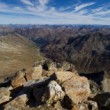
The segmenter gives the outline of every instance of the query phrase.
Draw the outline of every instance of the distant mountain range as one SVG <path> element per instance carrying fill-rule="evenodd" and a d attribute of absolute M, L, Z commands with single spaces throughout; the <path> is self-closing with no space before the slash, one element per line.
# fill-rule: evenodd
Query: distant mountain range
<path fill-rule="evenodd" d="M 0 29 L 2 27 L 6 28 L 4 27 L 8 28 L 6 27 L 15 28 L 44 28 L 49 27 L 53 28 L 57 27 L 55 28 L 59 27 L 63 27 L 67 28 L 71 27 L 72 29 L 72 27 L 79 28 L 110 28 L 110 25 L 95 25 L 97 24 L 93 25 L 87 25 L 81 24 L 83 25 L 79 24 L 74 25 L 76 24 L 71 25 L 73 24 L 68 25 L 70 24 L 66 25 L 68 24 L 62 25 L 57 24 L 59 25 L 50 25 L 46 24 L 44 25 L 40 25 L 26 24 L 27 25 L 23 24 L 12 24 L 4 25 L 6 24 L 2 25 L 4 24 L 0 24 Z"/>
<path fill-rule="evenodd" d="M 34 41 L 41 51 L 46 57 L 58 62 L 68 61 L 76 65 L 76 66 L 80 73 L 92 73 L 104 71 L 108 71 L 109 74 L 110 58 L 110 26 L 104 25 L 7 25 L 9 26 L 5 25 L 4 26 L 0 26 L 0 33 L 4 34 L 7 33 L 16 33 L 21 35 L 33 41 Z"/>

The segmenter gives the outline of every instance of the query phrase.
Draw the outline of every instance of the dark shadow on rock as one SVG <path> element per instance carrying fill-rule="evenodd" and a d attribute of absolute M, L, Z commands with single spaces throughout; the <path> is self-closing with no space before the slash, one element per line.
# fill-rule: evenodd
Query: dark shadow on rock
<path fill-rule="evenodd" d="M 38 96 L 38 100 L 36 100 L 33 94 L 33 90 L 32 89 L 28 95 L 27 93 L 28 100 L 27 105 L 30 107 L 38 107 L 39 105 L 43 105 L 45 103 L 41 102 L 40 98 L 41 100 L 41 96 L 39 95 L 43 95 L 42 90 L 41 92 L 39 91 L 41 93 L 37 93 L 35 94 L 40 96 Z M 38 89 L 39 89 L 39 88 L 38 87 Z M 44 92 L 44 91 L 43 90 L 43 92 Z"/>
<path fill-rule="evenodd" d="M 35 107 L 36 105 L 36 101 L 33 95 L 33 91 L 32 89 L 28 95 L 27 93 L 28 100 L 27 105 L 29 105 L 29 107 Z"/>
<path fill-rule="evenodd" d="M 7 80 L 1 83 L 0 82 L 0 87 L 7 87 L 11 85 L 11 81 L 12 80 L 8 79 Z"/>
<path fill-rule="evenodd" d="M 38 80 L 33 80 L 27 81 L 29 82 L 24 84 L 24 89 L 29 89 L 35 87 L 39 87 L 37 88 L 42 87 L 46 87 L 49 83 L 51 81 L 56 79 L 56 75 L 54 74 L 49 77 L 44 79 Z"/>
<path fill-rule="evenodd" d="M 66 95 L 63 100 L 62 103 L 62 107 L 66 109 L 71 110 L 73 106 L 71 99 Z"/>
<path fill-rule="evenodd" d="M 44 70 L 48 70 L 48 66 L 47 62 L 44 62 L 44 64 L 42 66 Z"/>
<path fill-rule="evenodd" d="M 94 81 L 95 82 L 99 85 L 101 85 L 101 83 L 104 77 L 104 73 L 105 75 L 104 71 L 100 71 L 102 72 L 92 73 L 87 73 L 89 74 L 85 73 L 80 73 L 80 76 L 85 76 L 86 77 L 90 80 Z"/>
<path fill-rule="evenodd" d="M 37 80 L 34 84 L 27 86 L 29 87 L 24 87 L 24 89 L 23 87 L 24 91 L 28 91 L 26 93 L 28 97 L 29 101 L 28 99 L 27 105 L 29 105 L 31 107 L 36 107 L 40 105 L 44 105 L 45 103 L 46 102 L 42 102 L 42 97 L 45 91 L 45 89 L 49 83 L 51 81 L 56 79 L 56 75 L 54 74 L 52 75 L 48 78 L 44 80 L 38 81 Z M 36 97 L 38 97 L 38 99 L 35 99 L 35 96 L 34 96 L 33 92 L 36 87 Z"/>
<path fill-rule="evenodd" d="M 21 86 L 16 88 L 12 90 L 11 91 L 11 95 L 10 95 L 13 99 L 25 93 L 23 87 L 24 86 Z"/>
<path fill-rule="evenodd" d="M 101 93 L 103 94 L 98 94 L 95 96 L 93 100 L 97 102 L 100 110 L 110 110 L 110 93 Z"/>

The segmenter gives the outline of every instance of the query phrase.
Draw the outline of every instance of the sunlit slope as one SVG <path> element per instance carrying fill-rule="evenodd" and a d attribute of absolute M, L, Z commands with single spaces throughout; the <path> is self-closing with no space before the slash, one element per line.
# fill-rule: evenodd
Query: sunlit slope
<path fill-rule="evenodd" d="M 23 69 L 21 68 L 26 68 L 32 65 L 34 61 L 38 60 L 42 60 L 43 58 L 39 51 L 39 50 L 33 42 L 19 35 L 15 34 L 8 34 L 4 35 L 0 35 L 0 77 L 17 71 L 18 70 Z"/>

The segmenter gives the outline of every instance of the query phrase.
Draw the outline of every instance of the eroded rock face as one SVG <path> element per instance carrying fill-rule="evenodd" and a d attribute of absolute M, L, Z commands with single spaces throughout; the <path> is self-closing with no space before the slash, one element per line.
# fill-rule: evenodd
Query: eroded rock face
<path fill-rule="evenodd" d="M 26 103 L 28 100 L 27 95 L 25 94 L 22 95 L 16 98 L 7 104 L 5 105 L 4 110 L 23 110 L 24 106 L 25 108 Z"/>
<path fill-rule="evenodd" d="M 73 77 L 69 80 L 65 81 L 62 85 L 64 89 L 67 96 L 71 99 L 72 103 L 78 104 L 79 103 L 86 101 L 89 95 L 90 95 L 90 91 L 89 82 L 87 79 L 88 78 L 77 76 L 77 75 Z"/>
<path fill-rule="evenodd" d="M 11 97 L 10 96 L 11 93 L 9 88 L 3 88 L 5 87 L 1 88 L 0 89 L 0 104 L 4 103 L 10 100 Z"/>
<path fill-rule="evenodd" d="M 63 98 L 65 94 L 62 89 L 60 85 L 55 81 L 51 81 L 48 85 L 45 90 L 45 92 L 43 96 L 44 97 L 42 97 L 45 102 L 48 101 L 48 103 L 51 103 L 52 105 L 52 103 L 57 101 L 63 99 Z"/>
<path fill-rule="evenodd" d="M 30 80 L 38 79 L 41 78 L 42 74 L 42 70 L 43 72 L 42 67 L 43 66 L 39 65 L 35 67 L 33 67 L 31 68 L 26 71 L 26 77 L 27 81 Z"/>
<path fill-rule="evenodd" d="M 23 85 L 26 81 L 24 77 L 25 75 L 25 73 L 21 71 L 20 71 L 16 73 L 11 82 L 11 85 L 15 88 L 16 88 Z"/>

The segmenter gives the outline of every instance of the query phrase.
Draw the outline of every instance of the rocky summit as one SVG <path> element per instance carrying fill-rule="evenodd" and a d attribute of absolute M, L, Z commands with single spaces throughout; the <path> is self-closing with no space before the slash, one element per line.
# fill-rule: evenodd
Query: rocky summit
<path fill-rule="evenodd" d="M 66 65 L 70 63 L 65 62 L 61 65 L 58 63 L 46 60 L 45 62 L 45 60 L 41 62 L 35 62 L 34 66 L 26 70 L 20 70 L 10 77 L 9 77 L 4 81 L 0 83 L 1 86 L 0 91 L 0 110 L 110 110 L 110 97 L 109 88 L 105 87 L 104 88 L 107 88 L 106 92 L 102 90 L 104 85 L 108 80 L 105 76 L 105 78 L 100 85 L 84 76 L 79 75 L 74 65 L 71 65 L 71 70 L 68 65 L 66 69 Z M 59 67 L 57 66 L 60 65 Z"/>

